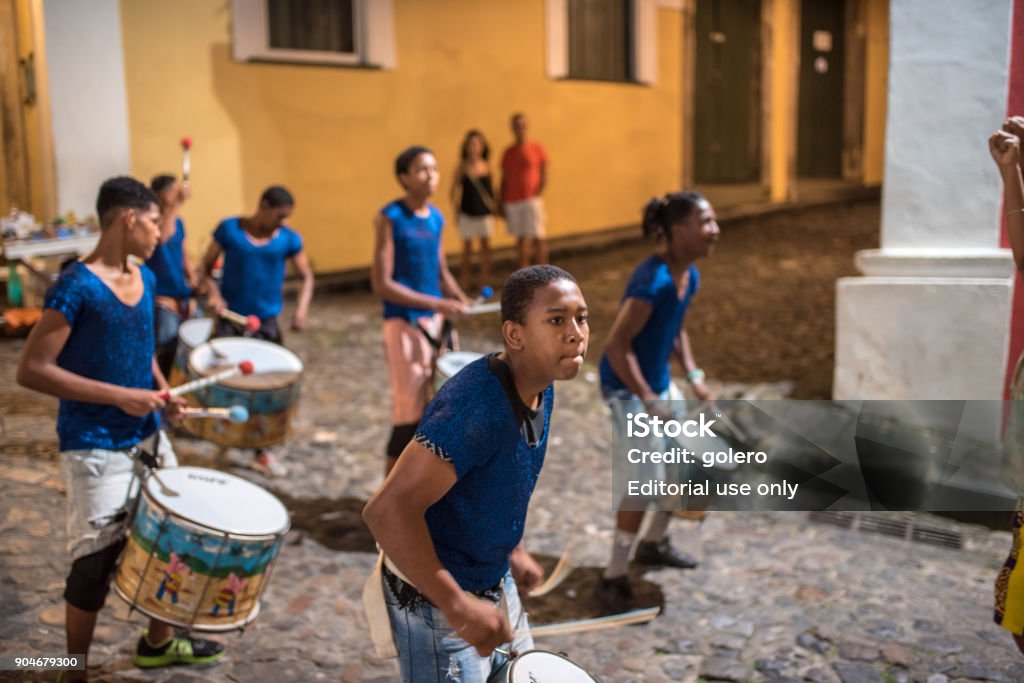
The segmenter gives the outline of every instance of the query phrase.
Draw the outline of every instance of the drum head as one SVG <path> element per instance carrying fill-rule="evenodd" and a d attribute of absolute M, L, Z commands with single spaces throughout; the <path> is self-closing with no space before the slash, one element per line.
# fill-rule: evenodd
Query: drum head
<path fill-rule="evenodd" d="M 521 654 L 513 660 L 509 669 L 508 678 L 508 683 L 598 683 L 594 677 L 562 655 L 542 650 L 531 650 Z"/>
<path fill-rule="evenodd" d="M 236 377 L 222 382 L 225 386 L 243 389 L 271 389 L 286 386 L 297 381 L 303 370 L 303 364 L 297 356 L 286 348 L 270 342 L 245 338 L 230 337 L 212 340 L 199 346 L 189 355 L 188 364 L 189 370 L 199 376 L 203 376 L 238 365 L 241 362 L 247 360 L 253 363 L 254 371 L 253 375 Z"/>
<path fill-rule="evenodd" d="M 450 378 L 466 366 L 471 363 L 482 357 L 484 354 L 466 351 L 456 351 L 444 354 L 439 357 L 436 364 L 439 371 L 445 376 Z"/>
<path fill-rule="evenodd" d="M 207 341 L 212 334 L 214 321 L 210 318 L 197 318 L 184 321 L 179 327 L 178 332 L 179 339 L 189 347 L 194 348 Z"/>
<path fill-rule="evenodd" d="M 287 510 L 277 498 L 262 488 L 242 478 L 215 470 L 192 467 L 159 469 L 159 481 L 152 475 L 146 479 L 145 488 L 147 496 L 168 512 L 184 519 L 211 529 L 235 535 L 264 536 L 281 534 L 289 528 L 289 518 Z"/>

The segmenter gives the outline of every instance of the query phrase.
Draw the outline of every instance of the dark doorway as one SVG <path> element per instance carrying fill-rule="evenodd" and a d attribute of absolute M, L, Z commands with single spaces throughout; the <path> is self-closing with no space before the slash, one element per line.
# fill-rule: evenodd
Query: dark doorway
<path fill-rule="evenodd" d="M 844 0 L 804 0 L 801 10 L 801 41 L 798 126 L 797 173 L 800 178 L 841 178 L 842 171 L 845 28 L 845 15 Z"/>
<path fill-rule="evenodd" d="M 760 0 L 700 0 L 697 5 L 696 24 L 696 54 L 694 150 L 695 178 L 698 183 L 757 182 L 760 173 L 761 79 Z"/>

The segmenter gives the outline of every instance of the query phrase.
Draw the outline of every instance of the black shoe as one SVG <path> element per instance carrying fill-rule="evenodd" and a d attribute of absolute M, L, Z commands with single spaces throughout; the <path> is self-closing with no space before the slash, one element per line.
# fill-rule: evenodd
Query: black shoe
<path fill-rule="evenodd" d="M 605 614 L 618 614 L 631 610 L 634 605 L 634 598 L 628 574 L 623 576 L 609 579 L 602 576 L 599 580 L 595 594 L 596 600 Z"/>
<path fill-rule="evenodd" d="M 148 634 L 145 630 L 139 640 L 134 657 L 134 663 L 141 668 L 149 668 L 173 665 L 212 664 L 223 656 L 223 646 L 215 641 L 193 638 L 180 634 L 175 633 L 163 643 L 157 646 L 151 645 L 148 639 Z"/>
<path fill-rule="evenodd" d="M 647 541 L 642 541 L 638 544 L 635 554 L 635 562 L 650 566 L 659 566 L 686 569 L 692 569 L 698 566 L 697 560 L 691 556 L 681 552 L 674 548 L 666 537 L 659 542 Z"/>

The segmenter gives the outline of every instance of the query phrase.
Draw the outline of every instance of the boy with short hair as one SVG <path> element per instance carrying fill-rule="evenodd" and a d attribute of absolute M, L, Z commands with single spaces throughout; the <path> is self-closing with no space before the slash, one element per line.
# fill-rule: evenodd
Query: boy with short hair
<path fill-rule="evenodd" d="M 95 250 L 82 261 L 71 262 L 47 294 L 42 317 L 28 339 L 17 369 L 18 384 L 61 399 L 57 424 L 63 469 L 67 483 L 69 548 L 73 558 L 65 589 L 68 654 L 88 654 L 98 613 L 104 604 L 143 470 L 141 442 L 152 437 L 151 455 L 166 467 L 177 463 L 169 442 L 160 432 L 155 412 L 166 407 L 173 412 L 181 405 L 176 398 L 169 405 L 161 395 L 168 386 L 154 359 L 154 309 L 155 281 L 152 272 L 128 258 L 146 259 L 160 240 L 158 201 L 149 188 L 129 177 L 116 177 L 105 182 L 98 193 L 97 212 L 103 230 Z M 137 644 L 134 660 L 141 667 L 215 662 L 223 653 L 218 643 L 175 635 L 170 626 L 153 618 Z M 86 680 L 85 668 L 70 673 L 72 680 Z"/>
<path fill-rule="evenodd" d="M 284 345 L 278 317 L 283 307 L 283 290 L 286 263 L 290 260 L 304 280 L 291 324 L 293 330 L 303 330 L 308 322 L 308 312 L 313 293 L 314 275 L 300 235 L 283 223 L 294 210 L 295 201 L 290 192 L 282 186 L 271 186 L 262 193 L 257 211 L 254 215 L 227 218 L 220 223 L 213 234 L 213 240 L 204 258 L 202 269 L 208 293 L 208 304 L 216 315 L 227 309 L 243 316 L 256 316 L 260 321 L 260 329 L 246 336 Z M 285 476 L 287 469 L 270 450 L 264 448 L 255 450 L 252 468 L 268 477 Z M 221 317 L 217 322 L 212 337 L 239 336 L 242 332 L 230 321 Z M 223 272 L 219 288 L 212 276 L 213 267 L 223 253 Z"/>
<path fill-rule="evenodd" d="M 536 266 L 514 272 L 503 285 L 502 299 L 504 351 L 474 361 L 445 383 L 428 407 L 412 441 L 406 447 L 393 471 L 365 508 L 363 516 L 387 558 L 383 572 L 383 587 L 403 681 L 442 680 L 456 670 L 462 683 L 483 683 L 508 661 L 494 649 L 506 643 L 519 650 L 533 647 L 516 585 L 526 592 L 539 585 L 543 571 L 523 547 L 522 539 L 528 505 L 545 456 L 554 394 L 553 381 L 573 379 L 582 366 L 589 338 L 586 303 L 572 275 L 555 266 Z"/>

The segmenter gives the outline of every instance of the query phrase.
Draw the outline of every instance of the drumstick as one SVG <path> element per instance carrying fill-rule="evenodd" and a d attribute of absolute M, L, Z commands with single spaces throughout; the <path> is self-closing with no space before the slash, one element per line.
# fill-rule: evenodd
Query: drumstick
<path fill-rule="evenodd" d="M 180 143 L 183 151 L 182 167 L 183 182 L 189 182 L 190 172 L 190 149 L 192 144 L 192 140 L 188 135 L 182 138 Z"/>
<path fill-rule="evenodd" d="M 493 296 L 494 290 L 489 286 L 485 286 L 481 288 L 480 295 L 476 299 L 473 305 L 475 306 L 481 304 Z"/>
<path fill-rule="evenodd" d="M 230 407 L 191 407 L 185 408 L 182 412 L 182 416 L 186 418 L 213 418 L 227 420 L 233 423 L 243 423 L 247 421 L 249 417 L 248 409 L 244 406 L 240 405 L 235 405 Z"/>
<path fill-rule="evenodd" d="M 261 327 L 261 321 L 257 316 L 253 315 L 244 316 L 235 312 L 225 309 L 218 315 L 244 328 L 247 333 L 252 333 L 258 331 Z"/>
<path fill-rule="evenodd" d="M 236 366 L 206 377 L 200 378 L 172 388 L 161 395 L 165 401 L 172 397 L 180 396 L 239 375 L 248 375 L 253 373 L 254 369 L 253 365 L 251 361 L 246 360 L 241 362 Z"/>

